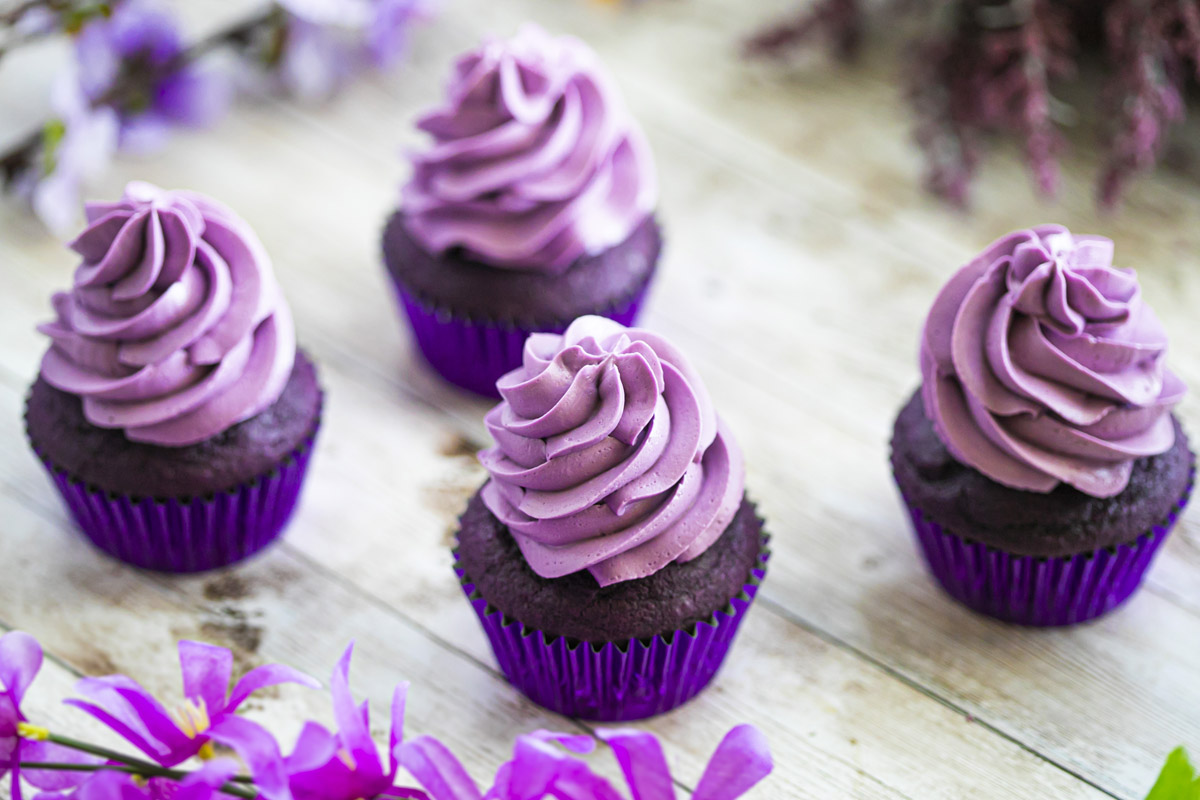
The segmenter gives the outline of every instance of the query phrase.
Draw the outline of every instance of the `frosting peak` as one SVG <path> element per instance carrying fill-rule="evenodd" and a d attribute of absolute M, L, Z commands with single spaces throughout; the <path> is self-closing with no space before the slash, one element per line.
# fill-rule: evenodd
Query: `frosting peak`
<path fill-rule="evenodd" d="M 1170 413 L 1185 391 L 1183 383 L 1164 366 L 1168 340 L 1160 321 L 1143 301 L 1134 271 L 1112 267 L 1113 242 L 1098 236 L 1073 235 L 1062 226 L 1048 225 L 1004 236 L 954 275 L 936 298 L 926 323 L 921 348 L 924 405 L 939 435 L 956 458 L 1002 484 L 1045 494 L 1062 482 L 1095 497 L 1110 497 L 1125 489 L 1135 459 L 1165 452 L 1175 442 Z"/>
<path fill-rule="evenodd" d="M 575 320 L 564 334 L 534 333 L 526 342 L 522 366 L 504 376 L 497 385 L 503 400 L 484 420 L 497 444 L 479 455 L 492 477 L 481 493 L 486 506 L 508 527 L 533 570 L 543 577 L 560 577 L 587 568 L 602 586 L 648 576 L 674 561 L 684 562 L 700 556 L 725 530 L 739 507 L 745 485 L 741 452 L 716 414 L 702 382 L 679 351 L 659 335 L 591 315 Z"/>
<path fill-rule="evenodd" d="M 416 171 L 401 195 L 407 224 L 412 234 L 429 252 L 440 253 L 459 246 L 471 257 L 500 268 L 560 273 L 580 257 L 620 243 L 650 214 L 656 201 L 655 175 L 647 144 L 593 51 L 577 38 L 553 36 L 529 23 L 509 40 L 490 39 L 457 62 L 448 90 L 446 106 L 423 117 L 417 125 L 435 138 L 432 148 L 413 157 Z"/>
<path fill-rule="evenodd" d="M 88 226 L 70 245 L 82 258 L 71 291 L 54 294 L 52 302 L 58 319 L 38 328 L 53 340 L 41 364 L 41 376 L 54 387 L 81 397 L 86 418 L 98 427 L 123 429 L 129 439 L 165 446 L 184 446 L 203 441 L 264 410 L 279 397 L 290 374 L 295 356 L 295 337 L 290 312 L 275 281 L 268 256 L 252 230 L 230 210 L 201 194 L 163 190 L 146 183 L 129 183 L 120 202 L 86 206 Z"/>

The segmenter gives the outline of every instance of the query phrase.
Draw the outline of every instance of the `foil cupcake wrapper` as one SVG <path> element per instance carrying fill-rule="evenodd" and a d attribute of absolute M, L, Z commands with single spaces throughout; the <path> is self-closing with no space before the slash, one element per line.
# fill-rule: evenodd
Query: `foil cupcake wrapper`
<path fill-rule="evenodd" d="M 1106 614 L 1124 603 L 1141 584 L 1145 574 L 1191 497 L 1191 482 L 1164 521 L 1131 543 L 1068 557 L 1050 558 L 1010 554 L 964 538 L 946 530 L 905 499 L 921 551 L 934 578 L 948 594 L 971 609 L 1006 622 L 1035 627 L 1052 627 L 1078 624 Z"/>
<path fill-rule="evenodd" d="M 498 379 L 521 364 L 523 347 L 528 336 L 534 332 L 562 333 L 572 320 L 560 320 L 537 326 L 519 325 L 507 322 L 483 321 L 456 316 L 445 310 L 429 306 L 406 290 L 398 281 L 391 279 L 400 304 L 410 323 L 418 349 L 435 371 L 452 384 L 484 397 L 499 398 L 495 385 Z M 611 308 L 594 312 L 628 326 L 634 323 L 648 293 L 650 280 L 646 280 L 625 302 Z"/>
<path fill-rule="evenodd" d="M 321 417 L 301 445 L 269 472 L 228 491 L 186 498 L 139 497 L 105 491 L 90 486 L 57 467 L 39 451 L 38 455 L 81 532 L 102 551 L 130 565 L 154 571 L 177 573 L 201 572 L 233 564 L 257 553 L 278 537 L 290 519 L 302 489 Z"/>
<path fill-rule="evenodd" d="M 527 627 L 489 605 L 459 565 L 456 551 L 454 568 L 464 592 L 479 619 L 501 669 L 509 682 L 536 704 L 566 716 L 603 722 L 640 720 L 667 712 L 691 700 L 712 681 L 724 660 L 764 578 L 770 554 L 768 536 L 764 533 L 757 564 L 739 593 L 723 608 L 689 630 L 678 630 L 648 639 L 594 644 L 552 635 Z"/>

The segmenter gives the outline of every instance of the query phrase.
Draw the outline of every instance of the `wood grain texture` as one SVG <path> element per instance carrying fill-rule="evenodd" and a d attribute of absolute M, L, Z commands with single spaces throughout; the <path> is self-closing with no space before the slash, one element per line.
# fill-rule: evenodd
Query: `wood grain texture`
<path fill-rule="evenodd" d="M 421 142 L 410 123 L 436 99 L 451 58 L 487 31 L 506 33 L 528 18 L 587 37 L 613 69 L 656 152 L 669 249 L 645 322 L 669 335 L 691 355 L 748 456 L 748 485 L 775 536 L 770 576 L 726 669 L 700 700 L 643 726 L 663 736 L 683 790 L 693 785 L 719 736 L 734 723 L 753 720 L 770 736 L 779 767 L 756 798 L 1141 798 L 1169 748 L 1200 741 L 1200 530 L 1189 512 L 1138 598 L 1110 618 L 1070 631 L 1028 631 L 981 619 L 951 603 L 929 582 L 916 555 L 887 470 L 886 443 L 892 418 L 917 380 L 915 335 L 933 294 L 956 265 L 1003 231 L 1049 219 L 1114 237 L 1120 263 L 1138 267 L 1148 297 L 1173 335 L 1173 366 L 1200 387 L 1200 345 L 1187 328 L 1200 292 L 1200 189 L 1165 175 L 1136 184 L 1120 217 L 1099 218 L 1090 206 L 1090 148 L 1083 142 L 1066 161 L 1067 191 L 1056 207 L 1035 203 L 1017 156 L 1001 148 L 977 187 L 975 211 L 964 217 L 921 195 L 888 47 L 845 73 L 810 59 L 789 67 L 744 64 L 737 58 L 737 36 L 790 4 L 773 0 L 748 13 L 736 0 L 658 0 L 620 11 L 568 0 L 456 0 L 415 37 L 409 62 L 389 77 L 360 81 L 327 107 L 305 107 L 268 98 L 242 104 L 215 132 L 179 135 L 161 156 L 120 162 L 94 194 L 112 197 L 132 177 L 208 192 L 232 205 L 256 228 L 275 260 L 303 342 L 322 366 L 329 408 L 303 504 L 283 544 L 250 563 L 212 576 L 178 579 L 139 573 L 102 558 L 78 540 L 23 440 L 19 409 L 45 343 L 32 331 L 73 265 L 70 256 L 9 202 L 0 221 L 0 513 L 0 624 L 33 631 L 58 660 L 32 707 L 48 714 L 73 674 L 132 673 L 157 689 L 176 692 L 173 640 L 193 636 L 233 647 L 243 665 L 278 659 L 325 677 L 347 639 L 359 641 L 353 684 L 381 708 L 397 679 L 413 681 L 408 730 L 443 736 L 481 779 L 502 760 L 514 734 L 538 727 L 584 727 L 538 710 L 506 686 L 448 566 L 455 517 L 484 476 L 471 453 L 487 441 L 480 420 L 487 407 L 438 383 L 410 350 L 378 260 L 378 235 L 407 170 L 398 152 Z M 304 715 L 329 713 L 313 694 L 288 690 L 262 699 L 254 711 L 290 738 Z M 189 3 L 189 16 L 212 23 L 196 6 L 233 17 L 240 3 Z M 1200 418 L 1194 396 L 1181 409 L 1186 422 Z"/>

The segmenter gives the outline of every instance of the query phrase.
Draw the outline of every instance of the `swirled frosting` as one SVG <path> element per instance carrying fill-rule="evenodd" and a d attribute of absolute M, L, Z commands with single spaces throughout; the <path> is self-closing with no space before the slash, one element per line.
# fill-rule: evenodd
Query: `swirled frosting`
<path fill-rule="evenodd" d="M 128 185 L 120 202 L 87 206 L 88 227 L 70 245 L 82 258 L 70 291 L 55 294 L 52 301 L 58 319 L 38 328 L 53 340 L 41 363 L 41 378 L 56 388 L 80 396 L 86 418 L 97 427 L 123 429 L 128 439 L 164 446 L 184 446 L 204 441 L 269 407 L 280 396 L 292 370 L 296 338 L 289 309 L 276 282 L 266 251 L 244 221 L 210 198 L 198 194 L 165 190 L 138 181 Z"/>
<path fill-rule="evenodd" d="M 431 253 L 460 248 L 469 256 L 495 267 L 561 273 L 582 255 L 593 254 L 622 241 L 651 213 L 656 201 L 656 181 L 648 145 L 593 51 L 577 38 L 552 36 L 531 23 L 509 40 L 491 39 L 458 61 L 448 88 L 448 104 L 422 118 L 417 125 L 435 139 L 431 149 L 414 156 L 414 175 L 401 194 L 409 232 Z"/>
<path fill-rule="evenodd" d="M 659 335 L 596 316 L 584 316 L 573 322 L 564 334 L 535 333 L 526 341 L 522 366 L 504 376 L 496 385 L 503 399 L 484 419 L 497 444 L 479 455 L 491 477 L 481 493 L 486 506 L 509 528 L 533 571 L 552 579 L 588 569 L 601 586 L 648 576 L 674 561 L 685 562 L 701 555 L 724 532 L 740 505 L 744 487 L 744 468 L 740 450 L 716 414 L 702 381 L 679 351 Z"/>
<path fill-rule="evenodd" d="M 1111 497 L 1126 488 L 1134 459 L 1166 452 L 1175 442 L 1171 413 L 1186 388 L 1164 365 L 1168 339 L 1160 322 L 1143 300 L 1134 271 L 1112 267 L 1113 242 L 1098 236 L 1077 236 L 1060 226 L 1048 225 L 1004 236 L 954 275 L 936 298 L 925 325 L 921 350 L 924 407 L 942 441 L 956 458 L 998 482 L 1019 489 L 1045 493 L 1064 483 L 1094 497 Z"/>

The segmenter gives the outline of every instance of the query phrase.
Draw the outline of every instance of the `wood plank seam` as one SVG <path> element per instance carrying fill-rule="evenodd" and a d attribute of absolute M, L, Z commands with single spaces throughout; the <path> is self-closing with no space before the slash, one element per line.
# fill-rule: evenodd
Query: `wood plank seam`
<path fill-rule="evenodd" d="M 850 643 L 809 623 L 805 619 L 768 597 L 762 597 L 764 606 L 772 609 L 775 613 L 831 645 L 854 655 L 889 676 L 960 715 L 972 724 L 977 724 L 1044 762 L 1115 800 L 1137 800 L 1134 798 L 1124 798 L 1042 753 L 1022 741 L 1014 735 L 990 723 L 919 683 L 903 672 Z"/>

